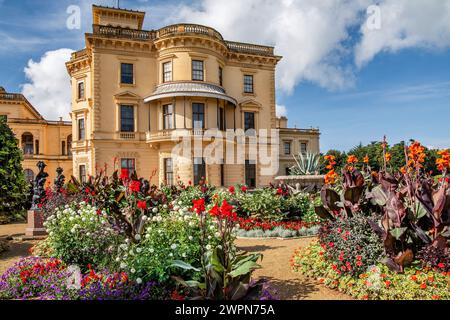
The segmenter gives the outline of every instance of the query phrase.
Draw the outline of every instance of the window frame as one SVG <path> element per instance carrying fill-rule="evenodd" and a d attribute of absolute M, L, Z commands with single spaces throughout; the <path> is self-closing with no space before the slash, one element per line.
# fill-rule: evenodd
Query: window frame
<path fill-rule="evenodd" d="M 196 60 L 191 60 L 191 77 L 192 81 L 204 81 L 204 71 L 205 69 L 203 60 L 199 60 L 195 59 Z M 196 69 L 195 66 L 198 62 L 200 66 L 201 64 L 201 69 Z M 197 78 L 196 75 L 200 75 L 201 73 L 201 78 Z"/>
<path fill-rule="evenodd" d="M 133 63 L 125 62 L 121 62 L 120 65 L 120 84 L 125 85 L 132 85 L 136 82 L 134 80 L 135 78 L 134 69 L 134 65 Z M 131 82 L 124 82 L 124 79 L 126 79 L 129 81 L 130 74 L 124 74 L 124 70 L 123 67 L 126 66 L 131 66 Z M 124 78 L 124 77 L 128 77 L 129 78 Z"/>
<path fill-rule="evenodd" d="M 202 177 L 206 179 L 206 166 L 205 159 L 203 158 L 194 158 L 193 161 L 193 181 L 194 185 L 198 185 Z M 199 161 L 197 160 L 196 162 L 196 159 L 201 159 L 201 163 L 195 163 Z"/>
<path fill-rule="evenodd" d="M 170 104 L 165 104 L 162 106 L 163 126 L 163 130 L 169 130 L 174 129 L 174 107 L 172 103 L 168 103 Z M 166 123 L 166 119 L 167 119 L 170 125 L 168 127 L 168 123 Z M 170 110 L 169 108 L 170 106 Z"/>
<path fill-rule="evenodd" d="M 78 81 L 77 84 L 77 100 L 84 100 L 85 98 L 85 84 L 84 80 L 82 81 Z M 81 84 L 82 90 L 80 90 L 80 86 Z"/>
<path fill-rule="evenodd" d="M 256 125 L 255 116 L 256 118 L 255 112 L 245 111 L 244 114 L 244 131 L 250 130 L 251 129 L 256 130 Z M 247 115 L 251 115 L 250 114 L 252 115 L 252 127 L 247 127 Z"/>
<path fill-rule="evenodd" d="M 87 174 L 86 169 L 86 165 L 84 164 L 80 164 L 78 170 L 79 168 L 79 179 L 81 183 L 82 183 L 86 182 L 86 178 Z M 82 169 L 83 167 L 83 171 Z"/>
<path fill-rule="evenodd" d="M 284 155 L 291 155 L 292 149 L 292 145 L 291 141 L 283 141 L 283 151 Z"/>
<path fill-rule="evenodd" d="M 308 143 L 304 141 L 300 141 L 300 154 L 301 152 L 304 156 L 307 152 Z M 302 146 L 304 145 L 305 147 L 304 152 Z"/>
<path fill-rule="evenodd" d="M 192 105 L 192 128 L 195 129 L 204 129 L 205 127 L 205 104 L 203 103 L 193 102 Z M 195 126 L 196 122 L 196 115 L 202 115 L 202 120 L 201 118 L 202 125 L 201 127 L 197 127 Z M 194 106 L 202 106 L 202 112 L 200 112 L 194 111 Z"/>
<path fill-rule="evenodd" d="M 173 81 L 173 68 L 172 61 L 162 62 L 162 82 L 164 83 Z M 168 65 L 170 66 L 170 71 L 166 71 L 165 66 Z M 166 75 L 169 74 L 170 76 L 168 80 L 166 80 Z"/>
<path fill-rule="evenodd" d="M 120 168 L 122 172 L 122 169 L 127 169 L 130 177 L 136 170 L 136 159 L 134 158 L 121 158 L 120 161 Z M 124 168 L 123 164 L 124 160 L 126 162 L 126 166 Z M 131 165 L 128 164 L 132 163 L 131 164 Z"/>
<path fill-rule="evenodd" d="M 135 132 L 135 116 L 134 107 L 133 105 L 125 104 L 121 104 L 119 105 L 120 115 L 120 132 Z M 132 117 L 127 117 L 129 116 L 124 117 L 124 112 L 122 111 L 127 109 L 131 110 Z M 130 123 L 124 123 L 124 120 L 129 121 L 130 121 L 131 118 L 131 129 L 125 128 L 126 127 L 130 126 Z"/>
<path fill-rule="evenodd" d="M 243 85 L 244 83 L 244 93 L 249 94 L 254 94 L 254 76 L 249 74 L 244 74 Z M 249 79 L 251 79 L 251 81 L 246 81 Z"/>
<path fill-rule="evenodd" d="M 164 173 L 164 179 L 166 184 L 170 186 L 174 185 L 174 179 L 173 181 L 174 173 L 173 158 L 165 158 L 163 159 Z M 170 162 L 170 166 L 169 164 Z M 170 171 L 169 169 L 170 167 Z"/>
<path fill-rule="evenodd" d="M 257 172 L 256 163 L 250 163 L 250 160 L 245 160 L 244 168 L 245 174 L 245 183 L 248 187 L 253 188 L 257 187 L 256 186 L 256 181 L 257 177 L 256 170 Z M 250 173 L 253 173 L 253 176 L 249 176 Z M 254 183 L 252 183 L 252 180 L 254 180 Z"/>
<path fill-rule="evenodd" d="M 77 130 L 78 135 L 77 137 L 79 141 L 85 140 L 86 136 L 85 131 L 86 130 L 85 125 L 85 118 L 81 118 L 77 119 Z M 83 124 L 82 128 L 81 125 L 81 124 Z"/>
<path fill-rule="evenodd" d="M 222 66 L 219 66 L 219 71 L 218 69 L 219 75 L 219 85 L 222 86 L 223 86 L 223 70 Z"/>

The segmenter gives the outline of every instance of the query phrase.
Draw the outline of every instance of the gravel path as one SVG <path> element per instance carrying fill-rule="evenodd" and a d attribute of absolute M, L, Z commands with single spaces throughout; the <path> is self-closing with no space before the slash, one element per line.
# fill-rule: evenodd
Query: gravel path
<path fill-rule="evenodd" d="M 37 241 L 15 241 L 11 240 L 6 242 L 9 246 L 9 250 L 6 251 L 0 254 L 0 276 L 4 272 L 16 262 L 19 258 L 29 256 L 29 250 Z M 0 225 L 0 240 L 8 236 L 24 234 L 25 232 L 26 224 L 21 223 L 14 224 Z"/>
<path fill-rule="evenodd" d="M 347 300 L 352 298 L 349 296 L 327 288 L 314 279 L 308 278 L 299 273 L 291 271 L 290 260 L 295 250 L 301 247 L 307 246 L 313 238 L 303 238 L 301 239 L 282 240 L 274 239 L 238 239 L 237 244 L 240 249 L 250 252 L 259 252 L 263 254 L 263 259 L 260 263 L 262 268 L 255 271 L 254 275 L 260 278 L 264 278 L 269 280 L 270 287 L 274 289 L 278 292 L 278 298 L 282 300 Z"/>

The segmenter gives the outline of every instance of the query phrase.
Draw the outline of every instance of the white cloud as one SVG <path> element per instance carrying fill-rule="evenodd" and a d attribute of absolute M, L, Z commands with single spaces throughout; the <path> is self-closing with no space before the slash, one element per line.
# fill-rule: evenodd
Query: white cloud
<path fill-rule="evenodd" d="M 222 33 L 225 39 L 270 45 L 274 45 L 277 54 L 284 56 L 277 70 L 277 86 L 289 94 L 300 81 L 310 81 L 330 89 L 340 89 L 353 85 L 354 77 L 351 67 L 343 67 L 340 61 L 349 52 L 343 43 L 349 38 L 349 28 L 353 26 L 359 26 L 361 19 L 360 13 L 366 10 L 369 0 L 346 0 L 326 1 L 308 0 L 300 1 L 286 0 L 280 1 L 258 0 L 200 0 L 192 5 L 180 6 L 170 18 L 169 22 L 190 22 L 212 26 Z"/>
<path fill-rule="evenodd" d="M 278 105 L 277 103 L 276 108 L 276 116 L 279 117 L 283 116 L 287 116 L 287 110 L 286 106 L 282 105 Z"/>
<path fill-rule="evenodd" d="M 450 46 L 450 0 L 386 0 L 379 4 L 381 16 L 381 28 L 378 30 L 369 30 L 365 23 L 361 27 L 362 39 L 355 49 L 355 64 L 360 67 L 372 60 L 374 56 L 381 52 L 396 52 L 402 49 L 411 48 L 440 49 Z"/>
<path fill-rule="evenodd" d="M 22 92 L 38 111 L 47 119 L 52 120 L 57 119 L 61 116 L 65 119 L 69 119 L 71 95 L 70 82 L 70 78 L 66 70 L 65 63 L 68 61 L 73 50 L 64 48 L 53 51 L 46 52 L 37 63 L 30 58 L 27 67 L 24 68 L 25 76 L 30 82 L 22 85 Z"/>

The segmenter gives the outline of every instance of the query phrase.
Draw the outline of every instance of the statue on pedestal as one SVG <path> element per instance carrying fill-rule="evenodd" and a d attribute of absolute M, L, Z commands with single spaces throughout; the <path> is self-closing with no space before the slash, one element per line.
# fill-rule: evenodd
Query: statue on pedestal
<path fill-rule="evenodd" d="M 55 191 L 59 193 L 60 193 L 62 188 L 64 187 L 65 181 L 65 177 L 63 174 L 63 169 L 60 167 L 56 168 L 57 176 L 55 180 L 54 179 Z"/>
<path fill-rule="evenodd" d="M 39 171 L 35 178 L 34 182 L 33 191 L 32 205 L 31 210 L 35 210 L 39 209 L 39 205 L 46 194 L 45 191 L 45 186 L 46 180 L 48 176 L 48 173 L 44 172 L 46 165 L 43 161 L 39 161 L 37 164 Z"/>

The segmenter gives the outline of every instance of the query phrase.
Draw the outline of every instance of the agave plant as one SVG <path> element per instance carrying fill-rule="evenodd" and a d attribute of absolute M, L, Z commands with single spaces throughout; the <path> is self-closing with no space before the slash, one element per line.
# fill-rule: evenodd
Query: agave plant
<path fill-rule="evenodd" d="M 321 167 L 321 158 L 319 154 L 307 152 L 306 154 L 300 153 L 296 156 L 294 155 L 293 157 L 297 165 L 295 165 L 290 168 L 291 175 L 308 175 L 319 174 Z"/>

